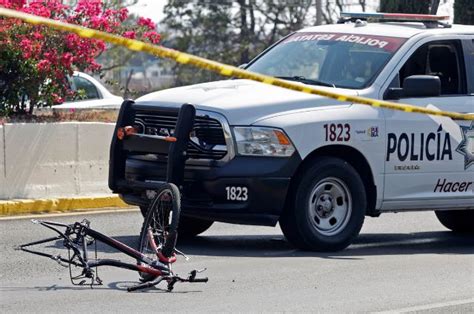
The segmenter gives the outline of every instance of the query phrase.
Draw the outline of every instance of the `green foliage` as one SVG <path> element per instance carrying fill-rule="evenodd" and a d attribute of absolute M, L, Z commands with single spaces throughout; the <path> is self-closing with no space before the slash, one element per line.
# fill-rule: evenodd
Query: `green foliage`
<path fill-rule="evenodd" d="M 26 110 L 28 99 L 24 96 L 19 99 L 18 92 L 19 90 L 22 95 L 33 94 L 33 95 L 38 94 L 37 85 L 35 83 L 35 79 L 38 75 L 38 71 L 34 62 L 17 62 L 16 60 L 22 58 L 22 53 L 8 46 L 0 48 L 0 69 L 7 69 L 0 77 L 0 116 L 5 116 L 11 113 L 15 109 Z M 18 109 L 11 106 L 3 105 L 6 103 L 14 103 L 18 104 Z M 22 77 L 22 80 L 18 80 L 17 77 Z"/>
<path fill-rule="evenodd" d="M 430 8 L 431 0 L 380 0 L 380 12 L 397 13 L 403 13 L 424 14 L 428 14 Z"/>
<path fill-rule="evenodd" d="M 196 11 L 196 5 L 191 1 L 175 1 L 171 0 L 165 7 L 165 11 L 166 17 L 164 21 L 168 29 L 173 30 L 173 33 L 168 40 L 164 39 L 164 44 L 179 50 L 204 57 L 226 62 L 236 63 L 235 53 L 239 43 L 235 42 L 235 35 L 230 31 L 231 23 L 231 7 L 227 5 L 218 5 L 208 2 L 199 5 L 200 9 Z M 212 80 L 215 76 L 209 72 L 203 71 L 196 72 L 194 68 L 187 66 L 177 66 L 175 69 L 177 77 L 177 85 L 181 85 L 200 80 Z"/>
<path fill-rule="evenodd" d="M 458 24 L 473 25 L 474 25 L 474 1 L 472 0 L 456 0 L 454 4 L 454 23 Z"/>

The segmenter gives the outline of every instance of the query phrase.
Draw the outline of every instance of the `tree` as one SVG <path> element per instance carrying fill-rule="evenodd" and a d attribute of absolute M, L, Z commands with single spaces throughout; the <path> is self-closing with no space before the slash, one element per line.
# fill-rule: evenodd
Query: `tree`
<path fill-rule="evenodd" d="M 454 23 L 460 24 L 473 25 L 474 25 L 474 1 L 472 0 L 456 0 L 454 4 Z"/>
<path fill-rule="evenodd" d="M 82 38 L 75 34 L 57 31 L 42 25 L 27 24 L 15 19 L 5 18 L 0 18 L 0 115 L 6 115 L 14 113 L 33 113 L 33 109 L 38 106 L 48 106 L 63 102 L 65 98 L 77 96 L 70 91 L 68 80 L 74 69 L 92 72 L 99 72 L 102 68 L 95 60 L 106 48 L 105 42 L 99 40 Z M 101 0 L 79 0 L 74 7 L 65 5 L 59 0 L 30 0 L 0 0 L 0 6 L 20 11 L 118 34 L 131 38 L 138 38 L 150 42 L 157 43 L 161 37 L 155 32 L 156 26 L 150 19 L 138 18 L 136 25 L 123 25 L 129 16 L 126 8 L 107 8 Z"/>
<path fill-rule="evenodd" d="M 255 8 L 256 12 L 264 18 L 259 28 L 263 36 L 266 40 L 265 44 L 267 46 L 273 43 L 278 39 L 298 29 L 311 24 L 309 19 L 311 10 L 315 8 L 313 1 L 309 0 L 294 1 L 276 0 L 266 0 L 258 2 Z M 267 27 L 270 31 L 266 31 Z"/>
<path fill-rule="evenodd" d="M 238 38 L 229 26 L 233 23 L 232 19 L 231 6 L 224 3 L 215 4 L 215 3 L 208 1 L 198 5 L 194 1 L 176 0 L 170 0 L 164 8 L 165 18 L 164 23 L 168 32 L 165 31 L 163 44 L 179 50 L 220 61 L 224 61 L 234 63 L 238 63 L 238 56 L 236 53 L 236 49 L 241 46 L 238 42 Z M 204 80 L 209 80 L 215 78 L 214 74 L 204 71 L 196 71 L 193 67 L 174 64 L 174 70 L 176 77 L 176 85 L 181 85 Z"/>
<path fill-rule="evenodd" d="M 383 12 L 404 13 L 425 14 L 429 14 L 430 5 L 432 0 L 380 0 L 380 11 Z"/>
<path fill-rule="evenodd" d="M 164 9 L 165 15 L 163 22 L 166 28 L 163 44 L 177 49 L 230 64 L 239 65 L 250 61 L 259 52 L 282 37 L 303 26 L 315 24 L 310 11 L 315 8 L 312 0 L 291 1 L 281 0 L 239 0 L 220 2 L 205 1 L 199 4 L 191 0 L 169 0 Z M 201 71 L 197 71 L 189 66 L 175 65 L 175 71 L 177 75 L 176 84 L 180 85 L 194 83 L 217 78 L 217 75 Z"/>
<path fill-rule="evenodd" d="M 162 25 L 166 27 L 163 44 L 179 50 L 185 51 L 226 63 L 237 65 L 247 63 L 260 52 L 283 37 L 296 30 L 309 26 L 335 22 L 340 12 L 355 5 L 359 6 L 364 11 L 366 7 L 366 0 L 249 0 L 204 1 L 186 0 L 169 0 L 164 9 L 165 15 Z M 217 78 L 217 75 L 195 70 L 189 66 L 175 65 L 174 68 L 177 75 L 176 84 L 178 85 L 194 83 Z"/>

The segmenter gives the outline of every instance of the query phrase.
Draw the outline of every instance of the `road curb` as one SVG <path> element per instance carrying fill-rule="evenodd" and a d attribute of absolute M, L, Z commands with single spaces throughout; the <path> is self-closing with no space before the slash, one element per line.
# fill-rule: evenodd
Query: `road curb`
<path fill-rule="evenodd" d="M 7 216 L 23 214 L 28 214 L 58 212 L 65 212 L 80 209 L 109 208 L 127 208 L 131 205 L 126 204 L 117 196 L 104 196 L 102 197 L 84 197 L 66 198 L 44 199 L 32 199 L 16 200 L 0 201 L 0 216 Z"/>

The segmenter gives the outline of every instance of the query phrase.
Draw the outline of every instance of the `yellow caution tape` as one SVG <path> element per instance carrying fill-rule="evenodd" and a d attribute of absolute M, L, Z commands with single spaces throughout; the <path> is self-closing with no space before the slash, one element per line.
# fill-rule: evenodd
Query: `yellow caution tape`
<path fill-rule="evenodd" d="M 431 109 L 405 104 L 397 103 L 357 96 L 345 95 L 313 87 L 260 74 L 192 55 L 171 49 L 108 33 L 58 21 L 16 11 L 8 9 L 0 8 L 0 15 L 8 17 L 20 19 L 28 23 L 45 25 L 55 29 L 75 33 L 82 37 L 99 39 L 109 43 L 126 47 L 131 50 L 144 52 L 164 58 L 172 59 L 181 64 L 189 64 L 199 68 L 215 72 L 225 76 L 235 77 L 257 81 L 263 83 L 301 92 L 318 95 L 344 102 L 348 102 L 401 111 L 448 117 L 458 120 L 474 120 L 474 114 L 467 114 Z"/>

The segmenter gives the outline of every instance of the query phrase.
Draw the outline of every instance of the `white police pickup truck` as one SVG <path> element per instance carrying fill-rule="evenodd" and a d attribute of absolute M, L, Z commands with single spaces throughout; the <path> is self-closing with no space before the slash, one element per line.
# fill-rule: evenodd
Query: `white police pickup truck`
<path fill-rule="evenodd" d="M 434 210 L 441 223 L 453 231 L 472 232 L 474 228 L 474 125 L 472 121 L 457 121 L 450 118 L 402 112 L 337 101 L 251 81 L 231 79 L 159 91 L 140 98 L 131 104 L 132 113 L 124 118 L 140 132 L 149 135 L 173 135 L 179 106 L 185 103 L 193 104 L 198 109 L 187 153 L 189 159 L 185 166 L 180 235 L 196 235 L 206 230 L 215 221 L 244 224 L 275 225 L 278 221 L 288 240 L 298 248 L 313 250 L 339 250 L 348 246 L 361 229 L 365 216 L 377 216 L 382 213 L 418 210 Z M 367 15 L 348 15 L 343 23 L 307 28 L 289 35 L 262 53 L 246 66 L 247 70 L 319 87 L 333 92 L 394 101 L 434 109 L 468 113 L 474 113 L 474 26 L 446 25 L 433 16 Z M 148 188 L 155 180 L 164 180 L 166 156 L 121 151 L 114 137 L 112 141 L 109 186 L 128 203 L 146 208 Z M 379 19 L 379 23 L 367 23 L 366 17 Z M 126 123 L 119 120 L 117 126 Z"/>

